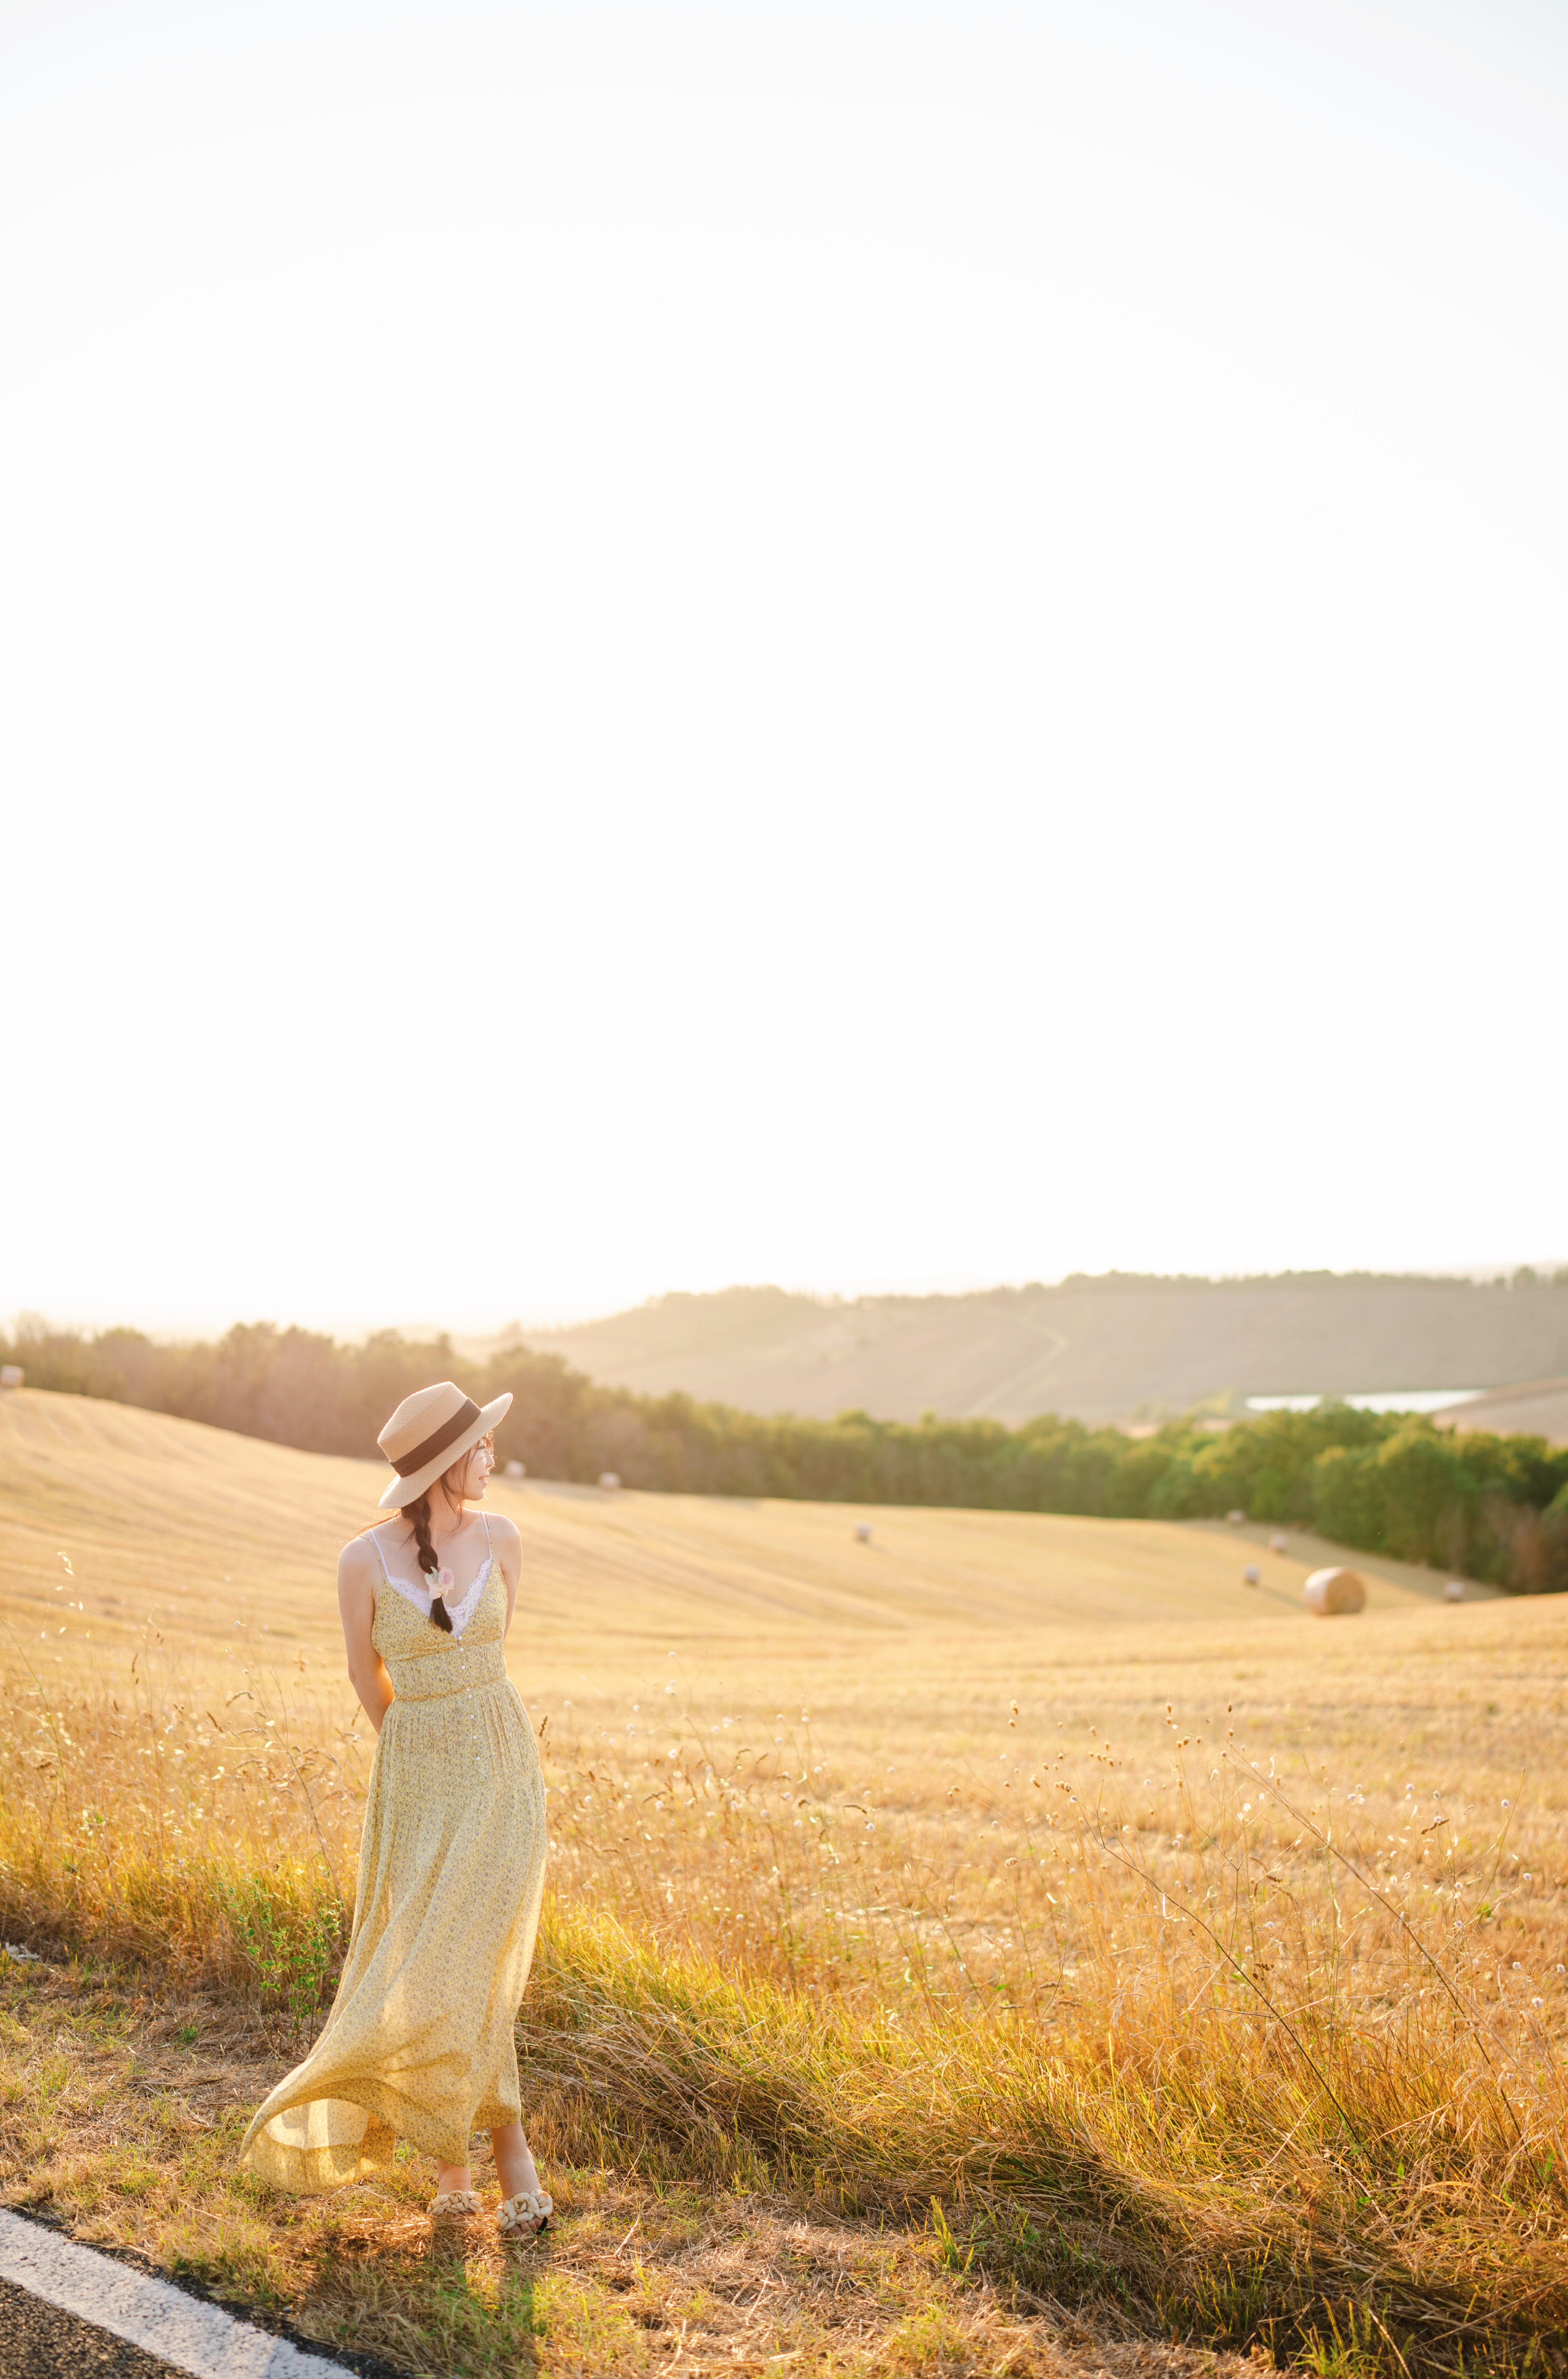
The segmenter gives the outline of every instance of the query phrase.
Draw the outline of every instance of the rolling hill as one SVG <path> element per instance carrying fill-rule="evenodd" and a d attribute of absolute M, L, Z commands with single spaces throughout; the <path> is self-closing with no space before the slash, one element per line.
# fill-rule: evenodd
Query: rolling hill
<path fill-rule="evenodd" d="M 1307 1274 L 1220 1282 L 1113 1274 L 963 1295 L 823 1300 L 766 1286 L 660 1298 L 632 1310 L 568 1329 L 519 1334 L 606 1383 L 656 1394 L 675 1389 L 756 1411 L 825 1417 L 860 1407 L 886 1419 L 991 1416 L 1013 1424 L 1047 1410 L 1095 1423 L 1181 1412 L 1212 1397 L 1493 1388 L 1568 1371 L 1568 1280 L 1486 1286 L 1465 1280 Z"/>
<path fill-rule="evenodd" d="M 752 1655 L 766 1641 L 800 1652 L 987 1636 L 1002 1648 L 1032 1631 L 1132 1631 L 1195 1624 L 1227 1642 L 1297 1623 L 1310 1638 L 1300 1587 L 1312 1566 L 1345 1557 L 1368 1579 L 1371 1610 L 1392 1613 L 1441 1603 L 1441 1580 L 1430 1573 L 1293 1534 L 1285 1554 L 1269 1551 L 1264 1529 L 1026 1514 L 644 1494 L 497 1479 L 492 1500 L 523 1531 L 524 1578 L 513 1647 L 525 1660 L 680 1648 Z M 199 1663 L 235 1655 L 341 1657 L 333 1579 L 339 1545 L 374 1518 L 381 1465 L 316 1455 L 95 1399 L 25 1390 L 0 1397 L 0 1619 L 33 1660 L 97 1663 L 155 1633 Z M 1248 1560 L 1264 1572 L 1257 1589 L 1240 1582 Z"/>
<path fill-rule="evenodd" d="M 1568 1445 L 1568 1378 L 1530 1381 L 1499 1389 L 1433 1413 L 1432 1419 L 1440 1427 L 1543 1437 L 1552 1445 Z"/>

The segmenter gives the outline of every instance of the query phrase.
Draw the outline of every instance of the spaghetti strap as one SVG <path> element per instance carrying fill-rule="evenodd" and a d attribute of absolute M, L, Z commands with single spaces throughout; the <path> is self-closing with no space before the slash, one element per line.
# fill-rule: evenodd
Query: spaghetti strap
<path fill-rule="evenodd" d="M 493 1557 L 493 1549 L 489 1528 L 488 1513 L 481 1512 L 481 1516 L 484 1522 L 487 1542 L 487 1557 Z"/>
<path fill-rule="evenodd" d="M 392 1581 L 385 1559 L 384 1553 L 374 1528 L 366 1531 L 376 1549 L 382 1572 L 384 1582 L 390 1585 Z"/>

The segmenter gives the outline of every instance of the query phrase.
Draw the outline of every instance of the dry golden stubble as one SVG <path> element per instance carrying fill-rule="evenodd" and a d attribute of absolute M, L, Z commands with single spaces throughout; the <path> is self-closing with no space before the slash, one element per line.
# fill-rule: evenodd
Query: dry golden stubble
<path fill-rule="evenodd" d="M 694 1629 L 653 1577 L 686 1519 L 630 1498 L 607 1517 L 564 1503 L 552 1560 L 579 1585 L 614 1528 L 630 1529 L 616 1592 L 636 1624 L 606 1632 L 600 1604 L 525 1605 L 513 1644 L 551 1784 L 554 1899 L 527 2034 L 546 2139 L 564 2165 L 635 2167 L 637 2184 L 825 2203 L 929 2232 L 935 2196 L 960 2261 L 1012 2288 L 1045 2241 L 1051 2288 L 1224 2338 L 1269 2334 L 1399 2365 L 1381 2333 L 1345 2329 L 1344 2300 L 1375 2306 L 1412 2368 L 1474 2366 L 1483 2335 L 1550 2337 L 1562 2320 L 1562 1614 L 1538 1602 L 1265 1628 L 855 1628 L 826 1619 Z M 296 1590 L 182 1629 L 199 1576 L 165 1572 L 157 1625 L 109 1638 L 78 1561 L 55 1601 L 78 1609 L 6 1666 L 0 1717 L 10 1790 L 0 1806 L 0 1930 L 8 1940 L 94 1950 L 266 2016 L 284 2059 L 318 2021 L 344 1933 L 369 1745 L 341 1682 L 328 1598 Z M 16 1624 L 53 1585 L 0 1602 Z"/>

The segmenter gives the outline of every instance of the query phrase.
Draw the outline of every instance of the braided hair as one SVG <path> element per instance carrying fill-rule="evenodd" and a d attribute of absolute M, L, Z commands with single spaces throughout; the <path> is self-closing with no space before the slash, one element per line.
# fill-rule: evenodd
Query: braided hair
<path fill-rule="evenodd" d="M 431 1516 L 429 1497 L 428 1491 L 408 1506 L 401 1507 L 401 1516 L 413 1528 L 417 1549 L 418 1566 L 429 1579 L 435 1579 L 439 1571 L 439 1562 L 430 1533 Z M 446 1633 L 452 1633 L 452 1623 L 440 1591 L 433 1591 L 429 1616 L 432 1624 Z"/>

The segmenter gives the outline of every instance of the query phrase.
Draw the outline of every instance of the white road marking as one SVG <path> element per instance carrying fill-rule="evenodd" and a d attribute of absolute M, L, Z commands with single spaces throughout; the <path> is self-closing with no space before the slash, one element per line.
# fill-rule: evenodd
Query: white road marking
<path fill-rule="evenodd" d="M 166 2283 L 68 2240 L 49 2229 L 0 2208 L 0 2276 L 43 2300 L 158 2357 L 195 2379 L 342 2379 L 346 2365 L 301 2349 Z"/>

